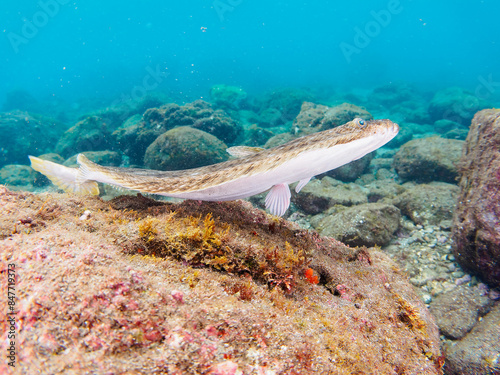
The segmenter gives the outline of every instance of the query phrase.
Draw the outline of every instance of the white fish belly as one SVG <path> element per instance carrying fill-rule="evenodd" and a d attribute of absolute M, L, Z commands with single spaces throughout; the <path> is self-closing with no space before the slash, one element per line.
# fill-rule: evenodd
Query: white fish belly
<path fill-rule="evenodd" d="M 163 194 L 172 197 L 212 201 L 222 201 L 246 198 L 263 192 L 278 184 L 284 183 L 288 184 L 326 172 L 358 159 L 380 147 L 394 136 L 385 136 L 375 135 L 330 148 L 307 151 L 269 171 L 251 176 L 244 177 L 216 186 L 200 190 L 175 194 Z"/>

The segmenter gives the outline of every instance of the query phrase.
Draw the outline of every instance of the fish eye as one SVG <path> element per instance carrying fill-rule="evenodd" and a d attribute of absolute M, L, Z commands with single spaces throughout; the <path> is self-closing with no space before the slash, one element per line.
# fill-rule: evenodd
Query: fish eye
<path fill-rule="evenodd" d="M 364 119 L 359 118 L 355 118 L 354 121 L 359 127 L 364 128 L 368 125 L 367 124 Z"/>

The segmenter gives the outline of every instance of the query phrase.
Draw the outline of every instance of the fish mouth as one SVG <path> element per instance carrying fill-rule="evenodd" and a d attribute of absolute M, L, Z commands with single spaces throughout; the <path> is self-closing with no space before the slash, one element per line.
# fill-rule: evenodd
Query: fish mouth
<path fill-rule="evenodd" d="M 391 130 L 391 132 L 396 134 L 398 133 L 400 129 L 398 124 L 396 123 L 392 123 L 392 125 L 389 129 L 390 132 Z"/>

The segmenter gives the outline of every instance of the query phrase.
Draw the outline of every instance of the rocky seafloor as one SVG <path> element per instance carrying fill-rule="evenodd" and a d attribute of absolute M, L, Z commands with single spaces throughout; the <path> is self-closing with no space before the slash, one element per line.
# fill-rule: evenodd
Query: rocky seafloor
<path fill-rule="evenodd" d="M 10 261 L 18 266 L 19 365 L 24 374 L 38 367 L 42 373 L 125 373 L 302 374 L 310 373 L 465 374 L 500 373 L 499 286 L 500 211 L 498 207 L 500 158 L 498 151 L 499 110 L 476 111 L 493 104 L 458 87 L 425 94 L 404 83 L 378 88 L 369 93 L 325 96 L 303 90 L 277 90 L 261 97 L 251 97 L 239 88 L 222 85 L 212 87 L 210 103 L 200 100 L 180 106 L 157 96 L 132 105 L 106 108 L 68 119 L 66 115 L 40 115 L 12 103 L 0 117 L 0 128 L 9 138 L 0 155 L 0 182 L 8 187 L 1 192 L 2 273 Z M 75 153 L 84 152 L 92 160 L 107 165 L 141 167 L 164 170 L 189 168 L 227 160 L 226 147 L 239 144 L 270 147 L 303 135 L 340 125 L 354 118 L 390 118 L 399 123 L 402 132 L 382 150 L 313 180 L 298 194 L 292 193 L 292 204 L 285 221 L 262 213 L 263 195 L 232 203 L 167 202 L 131 195 L 102 186 L 102 199 L 57 194 L 48 181 L 25 165 L 27 153 L 72 166 L 76 163 Z"/>

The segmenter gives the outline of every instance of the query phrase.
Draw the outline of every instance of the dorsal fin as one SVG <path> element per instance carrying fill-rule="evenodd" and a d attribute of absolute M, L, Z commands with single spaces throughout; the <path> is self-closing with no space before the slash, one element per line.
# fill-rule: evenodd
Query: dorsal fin
<path fill-rule="evenodd" d="M 256 154 L 266 149 L 260 147 L 242 146 L 232 146 L 234 147 L 227 148 L 226 151 L 228 153 L 232 156 L 237 158 L 249 156 Z"/>

